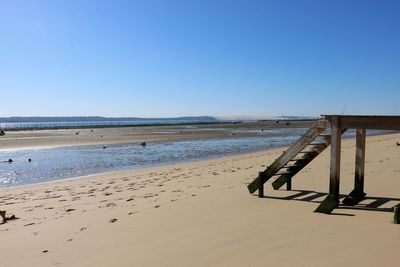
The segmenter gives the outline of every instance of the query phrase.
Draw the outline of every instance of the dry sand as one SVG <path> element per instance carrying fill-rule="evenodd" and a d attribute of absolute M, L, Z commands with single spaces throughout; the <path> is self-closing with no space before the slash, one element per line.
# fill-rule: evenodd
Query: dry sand
<path fill-rule="evenodd" d="M 400 203 L 400 147 L 396 146 L 396 141 L 400 141 L 400 134 L 367 137 L 366 172 L 366 185 L 367 199 L 355 207 L 343 207 L 336 209 L 332 215 L 317 214 L 313 212 L 328 190 L 329 148 L 294 178 L 293 185 L 294 191 L 273 191 L 270 185 L 266 186 L 266 198 L 261 199 L 248 193 L 246 186 L 255 175 L 282 153 L 284 148 L 255 153 L 185 164 L 139 170 L 118 172 L 58 182 L 0 190 L 0 209 L 7 209 L 8 215 L 15 214 L 19 219 L 0 225 L 0 266 L 216 266 L 395 266 L 398 261 L 398 250 L 400 246 L 400 226 L 392 224 L 392 208 Z M 353 184 L 355 143 L 353 138 L 343 141 L 341 194 L 350 193 Z"/>

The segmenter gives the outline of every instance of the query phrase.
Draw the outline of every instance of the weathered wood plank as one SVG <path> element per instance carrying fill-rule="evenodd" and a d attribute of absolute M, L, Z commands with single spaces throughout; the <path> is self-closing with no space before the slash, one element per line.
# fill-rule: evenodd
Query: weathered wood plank
<path fill-rule="evenodd" d="M 292 189 L 292 178 L 289 178 L 286 183 L 286 189 L 287 191 L 291 191 Z"/>
<path fill-rule="evenodd" d="M 341 123 L 341 128 L 364 129 L 370 129 L 393 130 L 400 130 L 400 116 L 346 116 L 324 115 L 331 123 L 332 118 L 336 117 L 340 117 Z"/>
<path fill-rule="evenodd" d="M 395 208 L 394 206 L 394 218 L 393 223 L 396 224 L 400 224 L 400 206 L 396 206 Z"/>
<path fill-rule="evenodd" d="M 258 178 L 259 178 L 261 182 L 260 181 L 260 185 L 258 189 L 259 190 L 258 193 L 258 197 L 263 198 L 264 196 L 264 183 L 263 181 L 265 178 L 264 174 L 261 172 L 260 171 Z"/>
<path fill-rule="evenodd" d="M 331 146 L 330 169 L 330 184 L 329 193 L 338 199 L 339 199 L 340 170 L 341 150 L 341 123 L 339 117 L 332 117 L 331 124 Z"/>
<path fill-rule="evenodd" d="M 273 188 L 276 190 L 277 190 L 283 186 L 283 185 L 289 183 L 287 182 L 291 181 L 291 177 L 294 177 L 291 175 L 283 175 L 279 177 L 272 183 Z"/>
<path fill-rule="evenodd" d="M 356 148 L 355 171 L 355 175 L 354 190 L 341 202 L 347 205 L 355 205 L 365 198 L 366 195 L 364 191 L 364 180 L 365 158 L 365 153 L 366 133 L 366 129 L 357 129 L 356 136 Z"/>
<path fill-rule="evenodd" d="M 320 124 L 316 124 L 318 127 L 315 126 L 311 128 L 305 133 L 303 134 L 301 138 L 296 141 L 290 148 L 277 159 L 264 171 L 265 179 L 264 183 L 277 173 L 278 171 L 292 159 L 311 142 L 322 132 L 326 129 L 324 128 L 319 128 Z M 260 185 L 261 180 L 257 178 L 247 186 L 250 193 L 254 193 L 258 189 Z"/>
<path fill-rule="evenodd" d="M 281 176 L 275 180 L 272 184 L 273 188 L 276 190 L 280 188 L 286 183 L 289 181 L 299 172 L 313 160 L 321 153 L 330 145 L 330 139 L 326 142 L 324 146 L 319 146 L 317 150 L 318 153 L 313 153 L 307 154 L 305 158 L 300 160 L 296 162 L 296 168 L 290 168 L 290 171 L 294 173 L 291 175 L 285 175 Z M 340 134 L 342 134 L 348 129 L 342 129 Z"/>
<path fill-rule="evenodd" d="M 357 129 L 356 138 L 356 150 L 355 171 L 355 185 L 354 189 L 355 189 L 360 192 L 364 192 L 364 182 L 365 164 L 365 160 L 366 138 L 366 130 L 364 129 Z"/>
<path fill-rule="evenodd" d="M 321 213 L 329 214 L 336 208 L 337 208 L 339 203 L 335 196 L 329 194 L 324 200 L 317 208 L 314 212 Z"/>
<path fill-rule="evenodd" d="M 327 213 L 331 213 L 333 209 L 337 207 L 339 203 L 340 172 L 341 138 L 342 131 L 341 128 L 341 122 L 339 116 L 334 116 L 330 118 L 331 124 L 331 148 L 330 169 L 330 173 L 329 194 L 326 198 L 314 212 Z"/>
<path fill-rule="evenodd" d="M 354 189 L 355 190 L 352 190 L 350 194 L 345 197 L 342 202 L 343 204 L 348 205 L 356 205 L 364 199 L 365 199 L 366 194 L 363 192 L 358 191 Z"/>

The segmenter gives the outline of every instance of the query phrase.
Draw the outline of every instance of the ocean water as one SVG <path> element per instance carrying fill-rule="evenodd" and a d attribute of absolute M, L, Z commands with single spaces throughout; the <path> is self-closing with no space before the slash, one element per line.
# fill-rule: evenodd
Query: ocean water
<path fill-rule="evenodd" d="M 125 144 L 109 145 L 104 149 L 102 145 L 93 146 L 80 146 L 43 149 L 33 149 L 9 151 L 0 151 L 0 188 L 51 181 L 106 172 L 156 166 L 214 158 L 225 156 L 265 150 L 276 147 L 291 145 L 308 129 L 299 128 L 295 129 L 277 129 L 258 131 L 259 137 L 248 137 L 221 139 L 199 140 L 149 143 L 146 147 L 135 144 Z M 354 132 L 346 132 L 345 137 L 354 137 Z M 13 163 L 7 163 L 8 159 L 12 159 Z M 371 133 L 380 134 L 384 132 L 375 132 Z M 28 158 L 33 159 L 30 163 Z"/>
<path fill-rule="evenodd" d="M 267 149 L 272 147 L 288 145 L 296 140 L 297 136 L 285 136 L 287 137 L 265 138 L 260 137 L 248 138 L 238 138 L 211 140 L 200 140 L 156 143 L 151 143 L 144 147 L 137 144 L 108 145 L 104 150 L 102 146 L 82 146 L 45 149 L 38 149 L 7 151 L 0 152 L 0 187 L 8 187 L 26 184 L 30 184 L 63 179 L 118 170 L 132 169 L 207 159 Z M 13 163 L 5 162 L 9 159 L 13 159 Z M 28 162 L 29 157 L 32 161 Z"/>

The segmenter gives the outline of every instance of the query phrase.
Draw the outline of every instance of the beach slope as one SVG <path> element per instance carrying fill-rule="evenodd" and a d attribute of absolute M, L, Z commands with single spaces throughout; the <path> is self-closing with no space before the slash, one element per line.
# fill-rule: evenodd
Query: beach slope
<path fill-rule="evenodd" d="M 129 171 L 116 172 L 77 179 L 0 190 L 0 210 L 7 210 L 8 215 L 14 214 L 19 218 L 0 225 L 0 266 L 237 266 L 390 266 L 398 262 L 398 249 L 400 245 L 400 226 L 392 224 L 393 207 L 400 204 L 400 147 L 396 145 L 400 138 L 399 134 L 367 137 L 365 189 L 368 198 L 355 207 L 339 207 L 331 216 L 312 212 L 324 198 L 328 190 L 329 166 L 329 148 L 293 179 L 293 191 L 273 190 L 269 182 L 266 187 L 266 197 L 261 199 L 248 193 L 246 186 L 253 178 L 286 149 L 280 148 L 266 151 L 191 163 Z M 351 191 L 354 180 L 355 139 L 343 140 L 341 191 L 344 195 Z"/>

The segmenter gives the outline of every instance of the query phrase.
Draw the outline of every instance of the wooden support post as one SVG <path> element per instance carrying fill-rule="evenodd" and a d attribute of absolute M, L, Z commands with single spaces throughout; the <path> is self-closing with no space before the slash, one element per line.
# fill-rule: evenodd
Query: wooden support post
<path fill-rule="evenodd" d="M 364 191 L 364 180 L 365 158 L 365 153 L 366 133 L 366 129 L 357 129 L 356 140 L 356 149 L 355 172 L 355 177 L 354 188 L 352 192 L 343 200 L 343 203 L 347 205 L 355 205 L 365 198 L 366 194 Z"/>
<path fill-rule="evenodd" d="M 264 196 L 264 183 L 265 177 L 264 179 L 264 174 L 263 172 L 259 172 L 259 177 L 260 181 L 258 191 L 258 196 L 259 198 L 263 198 Z"/>
<path fill-rule="evenodd" d="M 291 191 L 292 189 L 292 178 L 289 178 L 286 183 L 286 187 L 287 191 Z"/>
<path fill-rule="evenodd" d="M 338 117 L 332 117 L 331 140 L 331 147 L 330 170 L 330 183 L 329 194 L 333 196 L 338 202 L 339 199 L 339 191 L 340 177 L 341 143 L 341 134 L 340 121 Z"/>
<path fill-rule="evenodd" d="M 366 130 L 364 129 L 357 129 L 356 143 L 356 147 L 355 178 L 355 190 L 359 192 L 364 192 L 364 181 L 365 159 L 365 154 L 366 134 Z"/>
<path fill-rule="evenodd" d="M 394 218 L 393 223 L 396 224 L 400 224 L 400 206 L 396 206 L 395 208 L 394 206 Z"/>
<path fill-rule="evenodd" d="M 338 116 L 331 116 L 331 147 L 330 170 L 330 175 L 329 194 L 326 198 L 315 211 L 316 212 L 329 214 L 336 208 L 338 207 L 339 201 L 340 174 L 341 136 L 342 131 L 341 129 L 340 120 Z"/>

